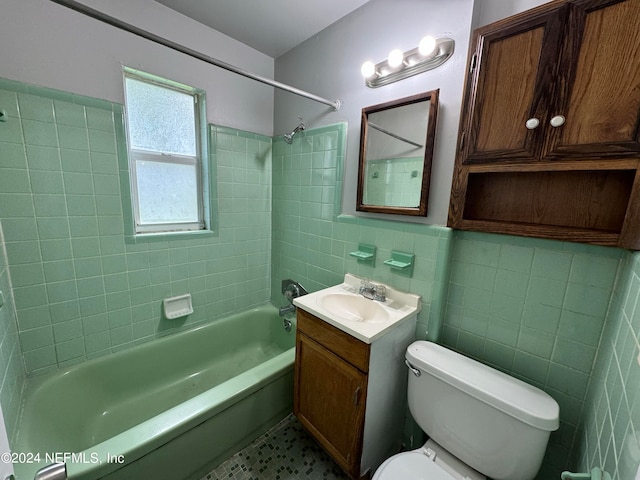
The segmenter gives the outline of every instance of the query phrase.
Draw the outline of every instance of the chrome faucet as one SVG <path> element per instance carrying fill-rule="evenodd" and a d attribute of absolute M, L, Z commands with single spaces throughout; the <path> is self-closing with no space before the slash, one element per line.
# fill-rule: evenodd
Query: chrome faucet
<path fill-rule="evenodd" d="M 288 314 L 291 313 L 295 313 L 296 311 L 296 306 L 292 304 L 288 304 L 290 305 L 286 305 L 279 308 L 279 316 L 283 317 Z"/>
<path fill-rule="evenodd" d="M 289 303 L 289 304 L 279 308 L 279 316 L 283 318 L 283 324 L 284 328 L 288 333 L 292 328 L 292 322 L 290 318 L 291 314 L 296 314 L 296 307 L 293 303 L 293 300 L 298 297 L 309 293 L 297 282 L 289 279 L 282 281 L 282 293 Z"/>
<path fill-rule="evenodd" d="M 361 285 L 359 289 L 359 293 L 367 299 L 374 300 L 382 302 L 386 302 L 386 289 L 384 285 L 379 284 L 375 284 L 365 279 L 361 280 Z"/>

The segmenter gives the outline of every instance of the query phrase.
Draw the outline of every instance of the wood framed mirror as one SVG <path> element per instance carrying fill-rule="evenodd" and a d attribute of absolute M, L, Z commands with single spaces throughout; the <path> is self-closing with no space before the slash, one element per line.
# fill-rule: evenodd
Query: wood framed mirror
<path fill-rule="evenodd" d="M 357 211 L 420 216 L 427 216 L 429 186 L 437 119 L 439 89 L 412 96 L 363 108 L 361 121 L 360 151 L 357 196 Z"/>

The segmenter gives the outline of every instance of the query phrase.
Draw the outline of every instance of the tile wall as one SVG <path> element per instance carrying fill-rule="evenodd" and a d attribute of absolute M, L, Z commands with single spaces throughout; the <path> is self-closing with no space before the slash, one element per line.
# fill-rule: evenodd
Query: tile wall
<path fill-rule="evenodd" d="M 376 220 L 340 215 L 344 147 L 346 124 L 338 124 L 307 131 L 295 137 L 292 145 L 288 145 L 280 138 L 275 138 L 273 145 L 273 255 L 271 297 L 273 303 L 278 306 L 286 304 L 281 292 L 281 281 L 288 278 L 298 281 L 309 291 L 315 291 L 341 282 L 346 272 L 361 276 L 422 295 L 423 307 L 418 319 L 418 338 L 425 338 L 429 329 L 429 317 L 438 318 L 442 302 L 438 299 L 444 294 L 450 233 L 448 228 Z M 383 261 L 391 258 L 391 249 L 416 254 L 413 278 L 409 278 L 391 270 Z M 349 254 L 357 249 L 359 242 L 375 245 L 377 249 L 375 264 L 361 263 Z M 437 338 L 438 322 L 432 322 L 432 329 L 429 333 L 429 338 Z"/>
<path fill-rule="evenodd" d="M 543 470 L 539 478 L 559 478 L 560 471 L 568 467 L 569 455 L 580 420 L 592 368 L 619 265 L 625 252 L 619 249 L 526 238 L 456 231 L 454 236 L 449 289 L 447 297 L 442 339 L 444 344 L 537 386 L 551 394 L 560 405 L 561 428 L 552 435 Z"/>
<path fill-rule="evenodd" d="M 366 178 L 363 202 L 368 204 L 379 205 L 401 206 L 416 207 L 420 202 L 424 157 L 411 157 L 407 158 L 396 158 L 368 161 L 366 168 Z"/>
<path fill-rule="evenodd" d="M 640 366 L 637 361 L 640 350 L 640 306 L 638 302 L 640 295 L 640 253 L 626 253 L 624 264 L 617 281 L 613 299 L 607 319 L 589 389 L 579 439 L 575 451 L 580 471 L 589 471 L 594 467 L 602 467 L 612 475 L 613 480 L 635 480 L 640 462 Z"/>
<path fill-rule="evenodd" d="M 292 277 L 311 291 L 339 283 L 346 271 L 422 295 L 424 307 L 418 318 L 417 338 L 442 339 L 445 344 L 547 390 L 561 405 L 561 430 L 554 434 L 540 478 L 557 478 L 573 444 L 582 465 L 607 464 L 621 480 L 630 480 L 626 450 L 636 446 L 638 369 L 628 367 L 638 350 L 637 299 L 640 295 L 640 260 L 622 250 L 524 238 L 452 231 L 447 228 L 340 215 L 346 125 L 340 124 L 306 130 L 289 145 L 283 141 L 223 127 L 209 126 L 209 156 L 216 187 L 216 235 L 164 236 L 136 244 L 125 240 L 126 207 L 128 176 L 123 158 L 122 106 L 4 80 L 0 82 L 0 107 L 8 111 L 8 121 L 0 125 L 0 210 L 7 258 L 0 263 L 0 290 L 14 292 L 15 302 L 5 293 L 5 305 L 0 311 L 0 359 L 4 374 L 0 397 L 10 429 L 15 425 L 15 411 L 24 378 L 20 356 L 22 351 L 27 374 L 34 375 L 125 348 L 167 332 L 270 301 L 283 306 L 280 281 Z M 183 323 L 169 322 L 161 317 L 160 299 L 189 291 L 193 295 L 196 312 Z M 414 277 L 400 275 L 383 264 L 394 249 L 416 254 Z M 361 263 L 349 255 L 361 242 L 377 246 L 376 265 Z M 612 293 L 614 301 L 593 377 L 591 372 Z M 619 265 L 627 258 L 626 266 L 613 289 Z M 581 429 L 581 411 L 586 411 L 585 429 Z"/>
<path fill-rule="evenodd" d="M 209 152 L 213 173 L 217 175 L 217 229 L 214 235 L 168 235 L 137 243 L 125 242 L 125 223 L 127 219 L 128 173 L 126 169 L 122 106 L 92 99 L 4 80 L 0 81 L 0 107 L 8 112 L 8 120 L 0 125 L 0 208 L 16 306 L 20 341 L 27 373 L 34 375 L 125 348 L 167 332 L 268 302 L 271 228 L 271 138 L 226 128 L 209 126 Z M 191 292 L 196 312 L 184 321 L 168 321 L 161 316 L 161 299 Z"/>
<path fill-rule="evenodd" d="M 21 401 L 21 396 L 25 378 L 25 374 L 20 345 L 18 338 L 16 314 L 12 292 L 2 226 L 0 221 L 0 282 L 1 302 L 0 311 L 0 402 L 5 422 L 5 426 L 9 439 L 15 434 Z"/>

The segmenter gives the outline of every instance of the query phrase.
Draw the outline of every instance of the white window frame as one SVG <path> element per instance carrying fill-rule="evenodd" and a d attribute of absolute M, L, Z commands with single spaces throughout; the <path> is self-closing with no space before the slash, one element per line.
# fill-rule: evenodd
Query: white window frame
<path fill-rule="evenodd" d="M 135 222 L 135 234 L 141 234 L 201 231 L 207 228 L 205 220 L 202 154 L 204 141 L 201 128 L 201 108 L 204 109 L 204 91 L 149 74 L 124 67 L 125 100 L 127 99 L 126 88 L 126 79 L 128 78 L 187 94 L 192 96 L 194 103 L 194 119 L 196 150 L 196 156 L 179 155 L 167 152 L 135 149 L 131 147 L 130 134 L 128 124 L 128 115 L 125 109 L 125 118 L 129 157 L 130 184 L 134 222 Z M 195 166 L 197 179 L 197 208 L 198 218 L 197 222 L 149 223 L 143 224 L 140 219 L 140 214 L 137 175 L 137 161 L 144 161 Z"/>

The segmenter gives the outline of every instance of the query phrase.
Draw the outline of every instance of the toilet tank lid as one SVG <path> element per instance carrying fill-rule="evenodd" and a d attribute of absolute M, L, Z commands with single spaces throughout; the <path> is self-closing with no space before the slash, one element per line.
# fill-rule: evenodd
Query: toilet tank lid
<path fill-rule="evenodd" d="M 407 348 L 406 357 L 410 364 L 434 376 L 485 403 L 523 422 L 542 430 L 552 431 L 559 427 L 559 405 L 550 395 L 535 387 L 481 363 L 434 343 L 426 341 L 416 341 Z"/>

